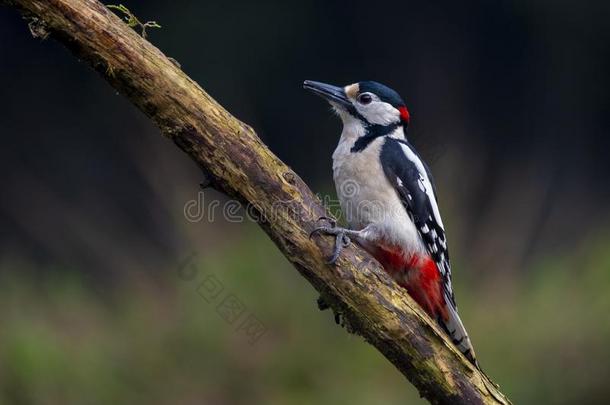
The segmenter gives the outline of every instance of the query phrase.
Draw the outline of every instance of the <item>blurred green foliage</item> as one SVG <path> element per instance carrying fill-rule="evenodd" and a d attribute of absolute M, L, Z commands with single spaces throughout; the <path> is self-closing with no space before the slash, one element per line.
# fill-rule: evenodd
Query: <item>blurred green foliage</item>
<path fill-rule="evenodd" d="M 326 106 L 300 89 L 304 78 L 343 84 L 365 79 L 379 80 L 399 90 L 415 117 L 408 136 L 434 171 L 451 244 L 457 301 L 483 367 L 516 404 L 607 403 L 610 397 L 610 250 L 610 234 L 590 235 L 607 227 L 610 194 L 608 185 L 610 35 L 608 2 L 384 2 L 280 1 L 190 1 L 178 2 L 125 2 L 137 16 L 159 18 L 165 28 L 150 31 L 154 45 L 180 62 L 184 70 L 233 114 L 254 127 L 267 145 L 317 191 L 330 188 L 330 157 L 339 133 L 339 123 Z M 316 294 L 254 225 L 186 222 L 182 210 L 201 180 L 200 173 L 139 111 L 53 41 L 33 41 L 19 14 L 7 11 L 0 14 L 0 94 L 2 200 L 0 204 L 0 386 L 0 404 L 89 404 L 122 403 L 181 404 L 387 404 L 422 403 L 413 387 L 373 348 L 334 324 L 332 314 L 316 310 Z M 204 274 L 216 276 L 268 329 L 253 345 L 196 292 Z M 187 282 L 178 275 L 180 264 L 194 253 L 199 277 Z"/>
<path fill-rule="evenodd" d="M 157 279 L 133 277 L 114 286 L 104 286 L 67 269 L 47 269 L 37 277 L 28 269 L 12 267 L 2 281 L 4 291 L 0 298 L 0 404 L 94 404 L 117 403 L 186 404 L 311 404 L 423 403 L 412 386 L 372 347 L 335 325 L 329 312 L 319 312 L 315 305 L 316 294 L 254 225 L 242 225 L 245 230 L 230 248 L 195 256 L 192 262 L 197 271 L 192 281 L 180 276 L 180 262 L 193 252 L 188 252 Z M 602 403 L 610 394 L 607 380 L 610 373 L 610 323 L 608 317 L 610 306 L 610 252 L 605 248 L 607 239 L 598 238 L 571 252 L 539 264 L 540 269 L 515 281 L 495 279 L 473 284 L 457 277 L 457 292 L 462 316 L 472 335 L 481 363 L 515 403 Z M 209 303 L 196 292 L 200 282 L 207 273 L 222 281 L 226 291 L 235 294 L 264 325 L 267 332 L 253 344 L 218 314 L 215 302 Z"/>

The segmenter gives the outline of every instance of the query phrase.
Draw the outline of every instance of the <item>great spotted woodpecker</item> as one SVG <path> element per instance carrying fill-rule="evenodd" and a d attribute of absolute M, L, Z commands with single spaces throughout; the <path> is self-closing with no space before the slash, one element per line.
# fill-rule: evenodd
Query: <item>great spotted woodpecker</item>
<path fill-rule="evenodd" d="M 315 232 L 335 235 L 337 241 L 331 263 L 335 262 L 343 246 L 350 243 L 350 237 L 374 256 L 384 268 L 446 332 L 460 351 L 474 364 L 478 366 L 470 339 L 458 314 L 452 286 L 448 247 L 430 170 L 406 138 L 406 131 L 410 121 L 410 116 L 405 104 L 397 92 L 377 82 L 365 81 L 342 87 L 311 81 L 304 81 L 304 88 L 326 99 L 343 121 L 343 130 L 337 147 L 333 154 L 333 175 L 342 210 L 350 230 L 331 225 L 316 228 Z"/>

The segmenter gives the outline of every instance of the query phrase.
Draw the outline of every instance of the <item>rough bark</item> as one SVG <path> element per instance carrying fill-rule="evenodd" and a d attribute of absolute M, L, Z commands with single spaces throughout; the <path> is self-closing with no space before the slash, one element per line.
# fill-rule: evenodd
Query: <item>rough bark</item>
<path fill-rule="evenodd" d="M 336 265 L 325 264 L 334 244 L 333 237 L 317 236 L 312 240 L 308 236 L 318 218 L 327 214 L 319 200 L 299 177 L 267 148 L 251 128 L 231 115 L 157 48 L 145 40 L 97 0 L 0 0 L 0 4 L 16 8 L 28 22 L 33 36 L 55 38 L 69 48 L 75 56 L 91 66 L 116 89 L 129 99 L 154 121 L 164 135 L 171 139 L 196 162 L 209 173 L 212 186 L 248 204 L 261 214 L 259 223 L 297 270 L 319 291 L 334 310 L 342 314 L 350 330 L 362 336 L 396 366 L 430 402 L 442 404 L 486 404 L 509 403 L 485 375 L 470 364 L 453 346 L 435 324 L 406 293 L 389 278 L 377 262 L 356 246 L 345 249 Z"/>

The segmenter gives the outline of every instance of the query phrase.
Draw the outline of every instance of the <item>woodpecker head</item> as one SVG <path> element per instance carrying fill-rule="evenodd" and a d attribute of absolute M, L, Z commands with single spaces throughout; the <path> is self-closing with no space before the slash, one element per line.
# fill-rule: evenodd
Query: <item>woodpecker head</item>
<path fill-rule="evenodd" d="M 382 126 L 397 125 L 408 126 L 410 118 L 409 113 L 404 102 L 397 92 L 382 84 L 372 81 L 364 81 L 341 87 L 331 85 L 319 82 L 306 80 L 303 85 L 304 88 L 326 99 L 340 116 L 345 126 L 357 119 L 363 126 L 378 125 Z"/>

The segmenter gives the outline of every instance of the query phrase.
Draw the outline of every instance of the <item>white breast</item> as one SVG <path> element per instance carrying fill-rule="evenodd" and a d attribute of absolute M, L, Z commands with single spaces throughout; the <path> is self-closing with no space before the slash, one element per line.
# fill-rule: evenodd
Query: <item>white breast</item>
<path fill-rule="evenodd" d="M 350 228 L 357 230 L 367 229 L 367 238 L 370 243 L 373 238 L 378 245 L 394 248 L 399 247 L 408 253 L 426 252 L 415 226 L 408 215 L 394 188 L 386 178 L 379 158 L 381 147 L 385 141 L 384 136 L 373 140 L 367 148 L 360 152 L 352 153 L 351 148 L 356 140 L 364 131 L 360 128 L 351 128 L 346 126 L 333 156 L 333 175 L 343 215 Z"/>

